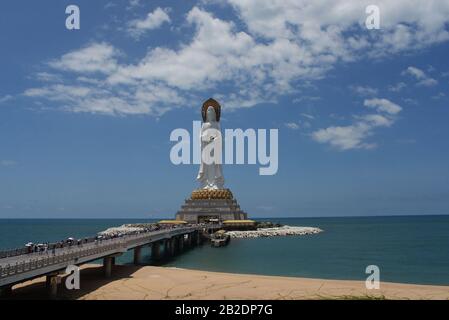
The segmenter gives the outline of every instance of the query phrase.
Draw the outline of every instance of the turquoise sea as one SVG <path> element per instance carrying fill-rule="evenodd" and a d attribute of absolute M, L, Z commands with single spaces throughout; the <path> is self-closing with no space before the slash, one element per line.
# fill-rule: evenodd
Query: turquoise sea
<path fill-rule="evenodd" d="M 164 263 L 166 266 L 226 272 L 336 279 L 366 279 L 365 268 L 369 265 L 377 265 L 380 269 L 381 280 L 395 282 L 449 285 L 449 216 L 402 216 L 398 217 L 349 217 L 327 218 L 277 218 L 263 219 L 290 225 L 319 227 L 325 231 L 317 235 L 248 239 L 233 239 L 228 247 L 213 248 L 208 245 L 192 249 Z M 92 235 L 109 227 L 129 223 L 149 221 L 144 219 L 59 219 L 0 219 L 0 249 L 19 247 L 30 241 L 35 242 L 57 241 L 70 237 L 83 237 Z M 120 258 L 119 263 L 130 263 L 133 256 L 129 253 Z M 144 263 L 152 264 L 149 248 L 144 254 Z"/>

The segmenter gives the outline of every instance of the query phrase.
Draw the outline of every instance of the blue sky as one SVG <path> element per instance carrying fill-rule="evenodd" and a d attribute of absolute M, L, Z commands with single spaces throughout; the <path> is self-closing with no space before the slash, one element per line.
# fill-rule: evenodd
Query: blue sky
<path fill-rule="evenodd" d="M 364 26 L 366 4 L 362 1 L 271 1 L 269 6 L 263 1 L 46 1 L 4 1 L 0 13 L 0 218 L 26 218 L 49 217 L 59 218 L 172 217 L 196 185 L 197 165 L 174 166 L 170 161 L 170 132 L 176 128 L 191 128 L 193 120 L 199 120 L 201 103 L 213 95 L 223 106 L 222 128 L 279 128 L 279 170 L 275 176 L 259 176 L 257 165 L 224 165 L 226 187 L 231 188 L 244 210 L 254 217 L 432 214 L 449 214 L 449 196 L 448 90 L 449 84 L 449 3 L 442 1 L 369 1 L 380 6 L 381 30 L 367 30 Z M 76 3 L 81 11 L 81 30 L 65 29 L 65 7 Z"/>

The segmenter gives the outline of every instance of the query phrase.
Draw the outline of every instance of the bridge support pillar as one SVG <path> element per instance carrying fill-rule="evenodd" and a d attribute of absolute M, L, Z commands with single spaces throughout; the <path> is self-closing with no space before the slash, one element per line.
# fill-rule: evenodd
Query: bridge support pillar
<path fill-rule="evenodd" d="M 114 260 L 114 258 L 112 257 L 107 257 L 103 258 L 103 260 L 104 275 L 108 278 L 111 277 L 112 271 L 112 267 Z"/>
<path fill-rule="evenodd" d="M 55 299 L 57 297 L 58 287 L 61 281 L 61 277 L 57 274 L 51 274 L 46 276 L 46 285 L 48 292 L 49 295 L 51 299 Z"/>
<path fill-rule="evenodd" d="M 171 256 L 174 256 L 176 252 L 175 253 L 176 249 L 176 240 L 175 238 L 171 238 L 169 239 L 170 245 L 170 252 Z"/>
<path fill-rule="evenodd" d="M 12 286 L 10 285 L 6 285 L 8 286 L 0 287 L 0 297 L 7 297 L 11 296 L 12 292 Z"/>
<path fill-rule="evenodd" d="M 172 256 L 172 252 L 171 248 L 172 244 L 170 239 L 166 239 L 164 242 L 164 254 L 166 258 L 167 256 L 167 258 L 171 256 Z"/>
<path fill-rule="evenodd" d="M 133 260 L 135 265 L 138 265 L 141 261 L 141 251 L 142 247 L 140 245 L 139 247 L 135 247 L 134 250 L 134 258 Z"/>
<path fill-rule="evenodd" d="M 190 242 L 192 247 L 196 246 L 197 245 L 197 241 L 196 238 L 197 232 L 194 232 L 190 234 L 191 241 Z"/>
<path fill-rule="evenodd" d="M 180 235 L 178 239 L 179 243 L 179 251 L 182 252 L 184 248 L 184 235 L 181 235 L 181 237 Z"/>
<path fill-rule="evenodd" d="M 202 243 L 202 235 L 200 231 L 197 231 L 196 234 L 196 239 L 197 245 L 201 245 Z"/>
<path fill-rule="evenodd" d="M 189 234 L 189 244 L 192 248 L 193 247 L 197 245 L 196 236 L 196 232 L 193 232 Z"/>
<path fill-rule="evenodd" d="M 160 242 L 158 241 L 159 242 L 154 242 L 152 245 L 151 253 L 152 259 L 156 260 L 160 259 Z"/>
<path fill-rule="evenodd" d="M 190 233 L 188 234 L 187 245 L 190 249 L 191 248 L 193 244 L 192 237 L 193 237 L 193 233 Z"/>
<path fill-rule="evenodd" d="M 172 237 L 173 251 L 175 255 L 179 254 L 179 238 L 178 236 L 174 236 Z"/>

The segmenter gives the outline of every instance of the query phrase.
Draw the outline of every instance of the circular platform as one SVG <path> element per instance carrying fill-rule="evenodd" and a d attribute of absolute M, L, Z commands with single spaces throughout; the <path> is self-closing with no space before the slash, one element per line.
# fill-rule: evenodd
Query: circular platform
<path fill-rule="evenodd" d="M 197 189 L 199 190 L 194 190 L 191 195 L 191 199 L 233 199 L 233 195 L 231 191 L 228 189 L 219 189 L 215 190 L 201 189 Z"/>

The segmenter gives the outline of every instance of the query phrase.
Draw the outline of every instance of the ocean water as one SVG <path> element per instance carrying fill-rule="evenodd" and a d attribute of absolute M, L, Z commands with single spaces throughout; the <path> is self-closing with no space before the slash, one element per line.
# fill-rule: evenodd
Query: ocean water
<path fill-rule="evenodd" d="M 260 219 L 298 226 L 312 226 L 322 228 L 324 232 L 314 235 L 249 239 L 233 239 L 228 247 L 216 248 L 205 245 L 195 248 L 164 262 L 166 266 L 225 272 L 335 279 L 349 279 L 362 280 L 366 279 L 365 268 L 369 265 L 377 265 L 380 269 L 381 281 L 449 285 L 449 216 L 402 216 L 398 217 L 293 218 L 282 218 Z M 127 223 L 142 222 L 146 220 L 121 219 L 37 220 L 0 220 L 0 248 L 4 249 L 20 246 L 29 241 L 38 242 L 62 240 L 68 237 L 83 237 L 92 235 L 109 227 Z M 143 263 L 151 264 L 150 248 L 143 251 Z M 131 263 L 133 256 L 129 253 L 120 258 L 119 263 Z"/>

